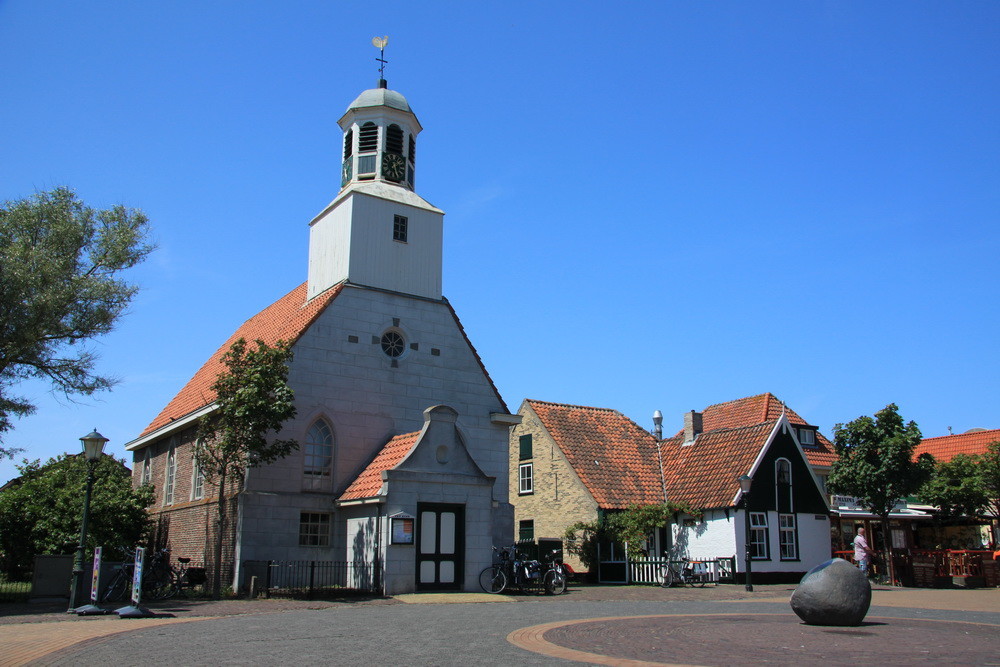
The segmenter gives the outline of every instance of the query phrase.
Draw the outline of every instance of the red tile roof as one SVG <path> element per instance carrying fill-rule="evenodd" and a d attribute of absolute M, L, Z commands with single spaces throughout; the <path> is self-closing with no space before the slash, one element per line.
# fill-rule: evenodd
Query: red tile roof
<path fill-rule="evenodd" d="M 796 425 L 810 425 L 793 410 L 785 405 L 774 395 L 769 392 L 709 406 L 702 411 L 704 432 L 725 428 L 739 428 L 774 420 L 780 417 L 783 409 L 791 424 Z M 825 436 L 817 431 L 815 446 L 802 446 L 810 464 L 814 466 L 831 466 L 837 458 L 833 445 Z M 677 435 L 683 435 L 681 430 Z"/>
<path fill-rule="evenodd" d="M 317 317 L 334 299 L 342 290 L 342 286 L 336 286 L 306 302 L 306 283 L 305 282 L 244 323 L 205 363 L 191 379 L 146 428 L 139 437 L 143 437 L 164 426 L 212 403 L 216 399 L 210 388 L 218 374 L 223 368 L 221 357 L 237 339 L 243 338 L 249 342 L 259 339 L 272 346 L 280 339 L 293 344 Z"/>
<path fill-rule="evenodd" d="M 753 464 L 777 422 L 777 419 L 739 428 L 726 428 L 704 432 L 697 437 L 693 444 L 684 445 L 684 434 L 665 440 L 661 443 L 667 497 L 669 501 L 687 502 L 691 507 L 703 509 L 728 507 L 739 490 L 738 476 L 749 473 Z"/>
<path fill-rule="evenodd" d="M 354 480 L 340 497 L 339 500 L 356 500 L 370 498 L 377 496 L 382 486 L 382 471 L 391 469 L 398 465 L 412 449 L 420 434 L 420 430 L 410 433 L 394 436 L 382 449 L 358 477 Z"/>
<path fill-rule="evenodd" d="M 649 504 L 663 501 L 658 460 L 654 437 L 618 411 L 607 409 L 545 402 L 528 399 L 524 402 L 533 410 L 568 460 L 599 506 L 609 509 L 626 508 L 630 503 Z"/>
<path fill-rule="evenodd" d="M 956 454 L 981 454 L 985 452 L 988 445 L 995 441 L 1000 441 L 1000 429 L 991 429 L 923 439 L 914 451 L 914 458 L 923 453 L 931 453 L 938 461 L 950 461 Z"/>

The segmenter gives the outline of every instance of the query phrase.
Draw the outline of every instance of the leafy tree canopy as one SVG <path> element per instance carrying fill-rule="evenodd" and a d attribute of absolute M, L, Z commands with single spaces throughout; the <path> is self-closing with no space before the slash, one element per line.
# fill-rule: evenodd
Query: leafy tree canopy
<path fill-rule="evenodd" d="M 834 428 L 834 443 L 838 458 L 833 465 L 826 485 L 831 492 L 854 496 L 875 514 L 886 518 L 897 502 L 915 493 L 929 477 L 933 466 L 933 458 L 923 454 L 918 462 L 913 460 L 914 450 L 921 441 L 922 435 L 915 422 L 904 423 L 895 404 L 891 404 L 871 417 L 862 416 L 846 424 L 837 424 Z"/>
<path fill-rule="evenodd" d="M 958 454 L 949 461 L 937 462 L 930 478 L 920 491 L 918 495 L 921 501 L 937 507 L 944 513 L 955 516 L 975 516 L 982 512 L 987 504 L 987 497 L 980 476 L 980 467 L 975 457 L 964 454 Z"/>
<path fill-rule="evenodd" d="M 588 568 L 593 568 L 597 562 L 597 544 L 601 541 L 609 541 L 621 544 L 628 544 L 630 553 L 638 553 L 649 556 L 647 538 L 658 529 L 669 525 L 675 513 L 679 513 L 701 516 L 701 512 L 693 509 L 686 503 L 669 502 L 664 504 L 642 505 L 632 504 L 625 510 L 618 512 L 610 512 L 604 516 L 603 521 L 579 522 L 567 527 L 564 535 L 567 551 L 578 556 Z"/>
<path fill-rule="evenodd" d="M 0 546 L 2 569 L 7 575 L 14 576 L 30 571 L 35 554 L 72 554 L 78 545 L 82 517 L 87 468 L 86 457 L 64 455 L 42 464 L 38 461 L 25 461 L 19 468 L 21 479 L 0 494 Z M 131 474 L 121 461 L 105 454 L 95 465 L 95 476 L 90 509 L 87 546 L 88 552 L 96 545 L 110 550 L 109 559 L 124 556 L 123 548 L 133 546 L 144 538 L 148 524 L 146 508 L 153 500 L 152 486 L 133 488 Z"/>
<path fill-rule="evenodd" d="M 110 388 L 116 380 L 95 373 L 96 353 L 84 346 L 87 341 L 111 331 L 138 289 L 121 278 L 121 273 L 142 261 L 154 247 L 148 241 L 149 225 L 143 212 L 118 206 L 105 210 L 94 210 L 79 200 L 71 190 L 62 187 L 25 199 L 5 202 L 0 208 L 0 436 L 12 427 L 11 419 L 31 414 L 35 408 L 27 398 L 11 394 L 11 388 L 27 378 L 43 378 L 65 396 L 86 395 Z M 0 455 L 14 453 L 0 448 Z"/>

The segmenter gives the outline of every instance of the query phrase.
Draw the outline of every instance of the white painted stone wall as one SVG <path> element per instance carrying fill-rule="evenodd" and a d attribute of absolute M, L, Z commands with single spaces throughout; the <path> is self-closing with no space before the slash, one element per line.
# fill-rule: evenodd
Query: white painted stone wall
<path fill-rule="evenodd" d="M 296 394 L 297 417 L 287 422 L 280 436 L 304 441 L 309 426 L 321 415 L 332 425 L 335 441 L 333 488 L 340 492 L 359 474 L 391 436 L 421 429 L 424 408 L 443 403 L 455 409 L 468 451 L 484 474 L 495 479 L 491 497 L 495 502 L 493 533 L 507 538 L 513 534 L 513 509 L 508 503 L 508 427 L 490 423 L 490 412 L 507 412 L 488 381 L 446 304 L 348 285 L 296 344 L 288 378 Z M 246 530 L 241 555 L 243 559 L 344 559 L 346 541 L 341 515 L 333 514 L 334 531 L 331 548 L 297 547 L 300 511 L 334 511 L 335 493 L 302 493 L 303 454 L 301 450 L 275 463 L 251 472 L 248 481 L 248 495 L 243 517 Z M 408 349 L 394 368 L 377 341 L 386 329 L 394 326 L 394 317 L 409 343 L 417 343 L 417 350 Z"/>
<path fill-rule="evenodd" d="M 730 557 L 736 554 L 735 521 L 731 510 L 727 519 L 722 510 L 706 510 L 702 520 L 694 519 L 693 525 L 683 526 L 685 519 L 691 521 L 692 517 L 680 516 L 680 524 L 672 524 L 672 558 L 686 557 L 694 560 Z"/>

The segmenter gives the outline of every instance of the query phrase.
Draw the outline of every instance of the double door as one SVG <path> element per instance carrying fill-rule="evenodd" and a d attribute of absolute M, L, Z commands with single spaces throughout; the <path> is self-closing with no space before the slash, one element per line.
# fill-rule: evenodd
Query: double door
<path fill-rule="evenodd" d="M 461 590 L 464 572 L 464 538 L 465 534 L 464 515 L 465 505 L 432 503 L 418 503 L 417 514 L 416 586 L 418 590 Z"/>

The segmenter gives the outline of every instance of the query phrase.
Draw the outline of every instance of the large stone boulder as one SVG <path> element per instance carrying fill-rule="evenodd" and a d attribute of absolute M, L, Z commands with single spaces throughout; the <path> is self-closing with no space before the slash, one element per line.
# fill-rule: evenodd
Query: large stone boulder
<path fill-rule="evenodd" d="M 871 587 L 864 573 L 846 560 L 835 558 L 823 563 L 810 570 L 802 579 L 790 598 L 790 604 L 794 612 L 807 624 L 833 626 L 856 626 L 861 624 L 870 606 L 871 600 Z"/>

